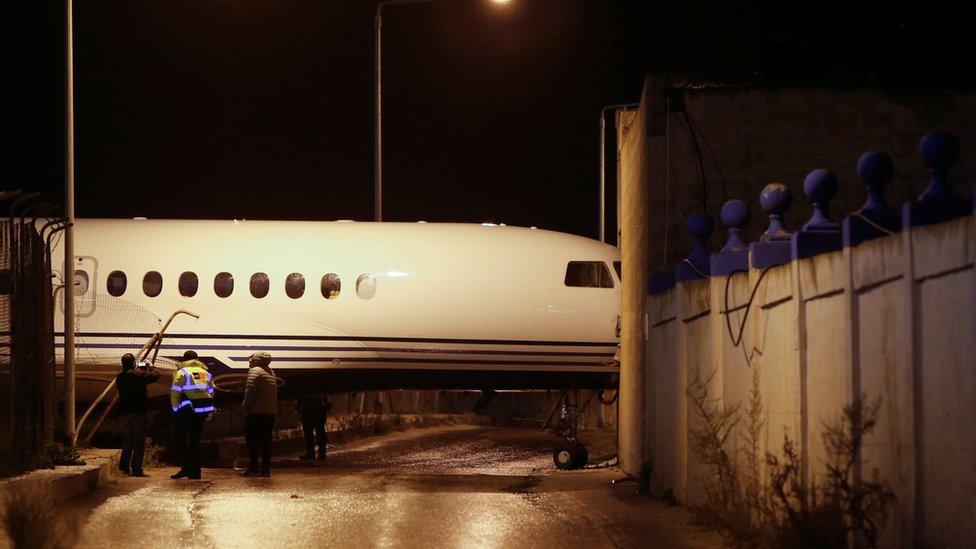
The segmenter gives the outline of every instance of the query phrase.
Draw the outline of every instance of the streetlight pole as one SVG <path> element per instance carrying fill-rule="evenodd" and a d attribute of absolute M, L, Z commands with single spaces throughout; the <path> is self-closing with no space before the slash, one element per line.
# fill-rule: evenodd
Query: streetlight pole
<path fill-rule="evenodd" d="M 374 157 L 374 221 L 382 221 L 382 10 L 386 5 L 427 3 L 447 1 L 448 0 L 383 0 L 377 4 L 374 23 L 375 45 L 375 112 Z M 509 0 L 492 0 L 493 4 L 507 4 Z"/>
<path fill-rule="evenodd" d="M 630 109 L 639 107 L 639 103 L 627 103 L 623 104 L 616 104 L 604 106 L 600 112 L 599 135 L 599 225 L 599 238 L 600 242 L 606 242 L 605 236 L 606 214 L 605 175 L 606 177 L 605 161 L 606 117 L 608 110 L 626 109 Z M 619 195 L 619 188 L 616 193 Z"/>
<path fill-rule="evenodd" d="M 62 293 L 64 297 L 64 366 L 66 435 L 70 445 L 74 447 L 75 435 L 75 331 L 74 250 L 73 234 L 74 212 L 74 122 L 73 63 L 73 0 L 65 0 L 65 77 L 66 81 L 65 106 L 66 145 L 65 158 L 65 212 L 66 224 L 64 238 L 63 284 Z"/>

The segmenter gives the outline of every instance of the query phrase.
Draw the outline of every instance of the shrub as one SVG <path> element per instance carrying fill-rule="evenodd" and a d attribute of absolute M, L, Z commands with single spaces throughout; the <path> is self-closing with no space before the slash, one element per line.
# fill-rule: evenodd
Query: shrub
<path fill-rule="evenodd" d="M 832 547 L 852 544 L 859 547 L 876 547 L 895 497 L 875 468 L 868 480 L 858 478 L 857 469 L 865 439 L 876 425 L 880 401 L 870 402 L 862 395 L 846 406 L 839 420 L 824 425 L 823 438 L 828 457 L 825 474 L 820 485 L 806 482 L 804 476 L 805 465 L 795 442 L 785 432 L 781 457 L 767 452 L 763 461 L 759 459 L 764 423 L 758 371 L 754 370 L 742 446 L 730 449 L 729 438 L 741 419 L 738 404 L 722 406 L 718 400 L 708 397 L 710 379 L 693 381 L 688 388 L 689 401 L 700 422 L 689 430 L 690 447 L 706 470 L 703 502 L 693 508 L 701 521 L 725 529 L 740 543 L 770 545 L 776 547 Z M 745 469 L 741 483 L 736 465 L 739 452 L 745 455 Z M 768 483 L 763 481 L 763 465 L 768 475 Z"/>

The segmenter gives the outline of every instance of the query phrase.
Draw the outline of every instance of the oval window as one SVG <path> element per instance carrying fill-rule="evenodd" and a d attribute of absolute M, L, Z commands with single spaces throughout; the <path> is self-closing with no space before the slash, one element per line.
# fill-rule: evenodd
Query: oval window
<path fill-rule="evenodd" d="M 359 297 L 363 299 L 371 299 L 376 294 L 376 280 L 374 275 L 366 273 L 359 276 L 356 283 L 356 290 Z"/>
<path fill-rule="evenodd" d="M 268 295 L 270 287 L 269 276 L 265 273 L 256 273 L 251 276 L 250 283 L 250 292 L 253 297 L 258 299 L 263 298 Z"/>
<path fill-rule="evenodd" d="M 90 281 L 88 273 L 83 270 L 75 270 L 74 275 L 73 287 L 76 295 L 80 296 L 86 294 L 89 288 Z"/>
<path fill-rule="evenodd" d="M 197 293 L 199 282 L 197 275 L 193 272 L 183 272 L 180 276 L 178 282 L 178 287 L 180 295 L 187 297 L 192 297 Z"/>
<path fill-rule="evenodd" d="M 227 272 L 220 272 L 215 276 L 214 283 L 214 291 L 217 296 L 223 298 L 229 297 L 232 293 L 234 288 L 234 280 L 233 275 Z"/>
<path fill-rule="evenodd" d="M 323 297 L 331 300 L 337 298 L 341 289 L 341 282 L 339 276 L 334 273 L 328 273 L 322 277 L 321 284 L 321 290 Z"/>
<path fill-rule="evenodd" d="M 305 288 L 305 280 L 303 275 L 299 273 L 292 273 L 287 276 L 285 286 L 286 294 L 293 299 L 298 299 L 304 294 Z"/>
<path fill-rule="evenodd" d="M 125 273 L 121 271 L 113 271 L 108 275 L 107 282 L 107 291 L 111 296 L 118 297 L 125 293 L 127 285 L 127 279 Z"/>
<path fill-rule="evenodd" d="M 143 284 L 143 290 L 146 296 L 151 297 L 156 297 L 161 293 L 163 281 L 160 273 L 156 271 L 149 271 L 144 275 Z"/>

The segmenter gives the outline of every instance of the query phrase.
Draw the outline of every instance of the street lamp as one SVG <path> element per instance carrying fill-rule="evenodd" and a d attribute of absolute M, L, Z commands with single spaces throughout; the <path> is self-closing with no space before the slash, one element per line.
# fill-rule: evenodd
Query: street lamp
<path fill-rule="evenodd" d="M 447 1 L 448 0 L 383 0 L 377 4 L 375 20 L 375 124 L 374 147 L 374 221 L 382 221 L 382 10 L 386 5 L 427 3 Z M 511 0 L 491 0 L 493 4 L 501 5 L 508 4 Z"/>

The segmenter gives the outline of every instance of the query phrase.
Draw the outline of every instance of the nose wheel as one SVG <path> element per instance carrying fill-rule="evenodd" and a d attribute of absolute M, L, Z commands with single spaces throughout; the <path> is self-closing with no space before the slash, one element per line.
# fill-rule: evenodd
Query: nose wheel
<path fill-rule="evenodd" d="M 588 452 L 585 446 L 577 441 L 577 437 L 582 411 L 590 401 L 588 400 L 582 407 L 578 406 L 579 399 L 578 394 L 571 398 L 569 391 L 563 391 L 548 419 L 544 428 L 548 428 L 558 410 L 558 419 L 552 429 L 552 433 L 562 437 L 566 440 L 556 445 L 553 451 L 553 461 L 556 467 L 561 470 L 567 470 L 580 469 L 586 466 L 588 462 Z"/>

